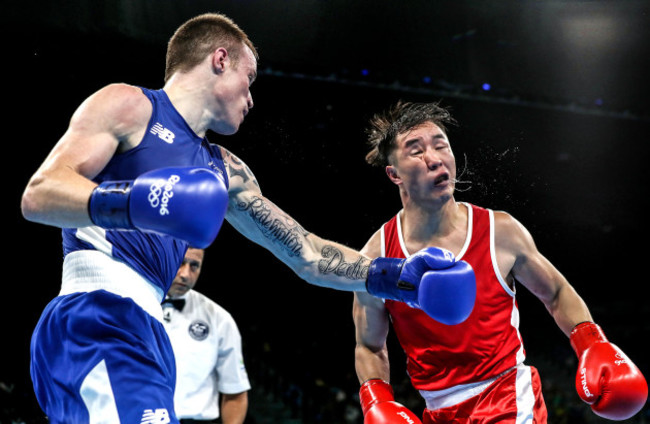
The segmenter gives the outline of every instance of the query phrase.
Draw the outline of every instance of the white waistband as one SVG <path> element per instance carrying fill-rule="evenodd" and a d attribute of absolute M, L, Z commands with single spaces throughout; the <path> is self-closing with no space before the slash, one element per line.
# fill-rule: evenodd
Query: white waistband
<path fill-rule="evenodd" d="M 500 377 L 516 368 L 526 366 L 521 364 L 516 367 L 509 369 L 492 378 L 475 383 L 462 384 L 445 389 L 436 391 L 430 391 L 420 390 L 419 392 L 424 399 L 426 404 L 426 408 L 430 410 L 436 410 L 456 405 L 481 393 L 485 390 Z"/>
<path fill-rule="evenodd" d="M 64 258 L 63 267 L 62 286 L 59 295 L 64 295 L 79 292 L 88 292 L 98 290 L 104 290 L 123 297 L 131 299 L 153 317 L 162 322 L 162 309 L 161 305 L 164 295 L 161 289 L 156 286 L 127 265 L 99 251 L 85 250 L 70 253 Z"/>

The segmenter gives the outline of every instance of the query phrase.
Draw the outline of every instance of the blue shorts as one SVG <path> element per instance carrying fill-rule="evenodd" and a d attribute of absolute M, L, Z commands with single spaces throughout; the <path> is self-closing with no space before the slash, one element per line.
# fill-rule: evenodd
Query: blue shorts
<path fill-rule="evenodd" d="M 176 371 L 172 347 L 162 324 L 129 299 L 101 290 L 84 293 L 75 293 L 57 297 L 47 305 L 34 331 L 31 342 L 31 375 L 37 400 L 52 424 L 63 423 L 178 423 L 173 409 L 173 396 L 176 378 Z"/>

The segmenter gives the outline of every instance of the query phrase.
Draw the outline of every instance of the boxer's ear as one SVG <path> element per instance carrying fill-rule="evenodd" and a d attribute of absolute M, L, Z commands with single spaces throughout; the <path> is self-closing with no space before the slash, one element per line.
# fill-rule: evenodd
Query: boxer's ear
<path fill-rule="evenodd" d="M 397 171 L 394 166 L 390 165 L 386 166 L 385 171 L 390 180 L 394 183 L 398 185 L 401 184 L 401 179 L 398 174 Z"/>

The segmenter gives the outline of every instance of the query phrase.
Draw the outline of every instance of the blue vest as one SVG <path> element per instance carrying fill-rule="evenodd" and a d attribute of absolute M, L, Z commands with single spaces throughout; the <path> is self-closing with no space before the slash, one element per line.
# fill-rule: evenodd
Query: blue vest
<path fill-rule="evenodd" d="M 116 154 L 94 180 L 96 182 L 109 181 L 132 180 L 149 170 L 172 166 L 197 166 L 208 167 L 223 176 L 228 188 L 228 179 L 219 147 L 196 135 L 172 104 L 163 90 L 141 89 L 150 100 L 153 106 L 152 115 L 141 143 L 136 147 L 123 153 Z M 167 236 L 137 231 L 125 231 L 105 230 L 98 227 L 62 229 L 64 256 L 71 252 L 82 250 L 98 250 L 106 253 L 130 266 L 166 293 L 170 286 L 183 259 L 188 246 L 186 242 Z"/>

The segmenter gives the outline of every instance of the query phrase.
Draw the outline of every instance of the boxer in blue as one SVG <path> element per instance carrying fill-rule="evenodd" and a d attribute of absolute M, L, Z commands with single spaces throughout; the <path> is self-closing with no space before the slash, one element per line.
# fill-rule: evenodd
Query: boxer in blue
<path fill-rule="evenodd" d="M 64 256 L 61 292 L 44 310 L 31 338 L 31 373 L 36 396 L 51 423 L 177 423 L 173 408 L 175 372 L 173 354 L 162 324 L 161 303 L 189 246 L 204 248 L 213 242 L 225 218 L 246 237 L 266 248 L 309 283 L 340 290 L 369 292 L 408 302 L 444 322 L 450 319 L 417 294 L 422 283 L 431 294 L 438 285 L 458 293 L 458 309 L 453 316 L 465 316 L 473 303 L 475 288 L 472 269 L 463 264 L 439 260 L 440 252 L 426 249 L 408 258 L 372 262 L 359 252 L 309 233 L 262 194 L 256 179 L 245 163 L 224 148 L 208 142 L 205 135 L 208 129 L 225 136 L 236 132 L 253 105 L 250 88 L 257 75 L 257 51 L 247 36 L 234 22 L 221 14 L 207 14 L 192 18 L 179 27 L 168 45 L 164 88 L 155 91 L 125 84 L 110 84 L 88 97 L 76 110 L 65 133 L 27 184 L 21 206 L 25 219 L 62 229 Z M 440 268 L 433 277 L 427 271 Z"/>

